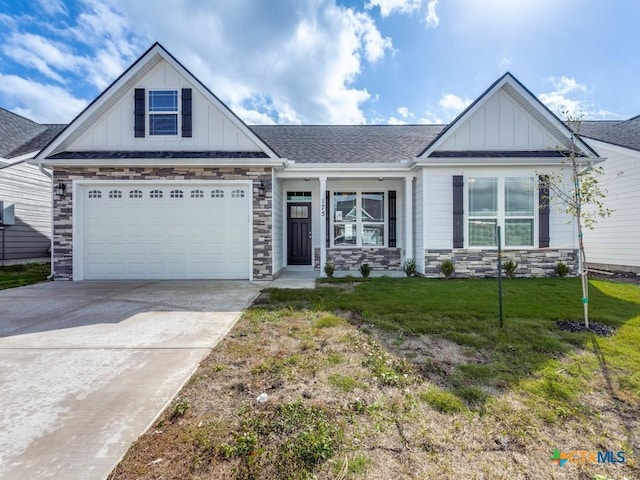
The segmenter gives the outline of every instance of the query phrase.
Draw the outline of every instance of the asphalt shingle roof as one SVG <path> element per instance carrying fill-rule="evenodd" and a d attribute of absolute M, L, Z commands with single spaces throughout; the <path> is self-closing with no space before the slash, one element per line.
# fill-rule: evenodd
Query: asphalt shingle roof
<path fill-rule="evenodd" d="M 584 121 L 575 129 L 580 135 L 609 143 L 640 151 L 640 115 L 625 121 Z"/>
<path fill-rule="evenodd" d="M 10 158 L 31 152 L 40 150 L 54 138 L 64 127 L 64 125 L 46 124 L 40 124 L 0 107 L 0 157 L 6 158 Z"/>
<path fill-rule="evenodd" d="M 274 125 L 272 126 L 250 126 L 251 129 L 282 157 L 300 163 L 394 163 L 415 157 L 428 146 L 445 127 L 445 125 L 301 125 Z"/>

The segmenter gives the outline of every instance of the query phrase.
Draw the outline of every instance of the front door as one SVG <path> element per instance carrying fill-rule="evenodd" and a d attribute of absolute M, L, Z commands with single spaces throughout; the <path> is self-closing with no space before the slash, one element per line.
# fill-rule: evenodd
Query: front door
<path fill-rule="evenodd" d="M 288 211 L 287 215 L 288 235 L 288 265 L 311 265 L 311 203 L 288 203 L 287 206 Z"/>

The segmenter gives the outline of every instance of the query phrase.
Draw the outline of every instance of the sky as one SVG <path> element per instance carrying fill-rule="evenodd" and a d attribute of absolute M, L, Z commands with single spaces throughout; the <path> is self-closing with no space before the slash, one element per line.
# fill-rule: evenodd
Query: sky
<path fill-rule="evenodd" d="M 640 0 L 61 0 L 0 0 L 0 106 L 41 123 L 68 123 L 157 40 L 248 124 L 387 124 L 448 123 L 504 73 L 509 71 L 560 117 L 562 110 L 589 120 L 627 119 L 640 114 L 640 60 L 637 26 L 640 19 Z"/>

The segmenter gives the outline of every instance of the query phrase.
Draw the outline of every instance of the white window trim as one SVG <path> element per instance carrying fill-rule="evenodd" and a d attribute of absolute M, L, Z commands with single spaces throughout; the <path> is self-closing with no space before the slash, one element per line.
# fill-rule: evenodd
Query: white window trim
<path fill-rule="evenodd" d="M 146 117 L 145 119 L 149 137 L 160 138 L 176 138 L 180 136 L 182 126 L 181 125 L 182 120 L 181 109 L 181 104 L 182 100 L 181 95 L 181 89 L 177 87 L 164 87 L 160 88 L 151 88 L 146 91 L 147 98 L 145 99 L 146 113 Z M 151 100 L 150 102 L 151 92 L 157 92 L 159 91 L 175 91 L 177 97 L 176 108 L 175 112 L 159 112 L 151 111 L 150 108 Z M 151 133 L 151 123 L 150 121 L 151 115 L 164 115 L 162 114 L 171 115 L 176 115 L 176 134 L 172 135 L 160 135 Z"/>
<path fill-rule="evenodd" d="M 475 174 L 465 175 L 464 198 L 463 197 L 464 211 L 464 248 L 471 250 L 497 250 L 497 246 L 474 246 L 470 245 L 469 226 L 469 221 L 475 219 L 490 218 L 481 216 L 475 217 L 469 215 L 469 178 L 497 178 L 497 212 L 496 219 L 497 225 L 501 227 L 500 231 L 501 246 L 503 250 L 518 250 L 539 248 L 539 223 L 538 206 L 537 204 L 538 198 L 537 194 L 539 187 L 537 175 L 515 174 L 503 175 L 487 174 L 481 175 Z M 533 178 L 533 216 L 506 216 L 505 193 L 505 179 L 508 178 Z M 506 238 L 506 219 L 530 219 L 533 218 L 533 245 L 506 246 Z"/>
<path fill-rule="evenodd" d="M 371 188 L 344 188 L 331 191 L 330 202 L 330 233 L 331 237 L 330 244 L 330 248 L 340 249 L 367 248 L 376 248 L 374 249 L 388 248 L 389 220 L 388 202 L 389 198 L 389 188 L 382 189 L 373 187 Z M 356 245 L 334 245 L 334 230 L 335 216 L 334 199 L 336 193 L 355 193 L 356 197 L 356 210 L 358 213 L 356 223 Z M 362 193 L 384 193 L 384 222 L 363 222 L 361 213 L 362 207 Z M 363 225 L 366 224 L 384 224 L 384 241 L 383 245 L 362 245 L 362 237 Z"/>

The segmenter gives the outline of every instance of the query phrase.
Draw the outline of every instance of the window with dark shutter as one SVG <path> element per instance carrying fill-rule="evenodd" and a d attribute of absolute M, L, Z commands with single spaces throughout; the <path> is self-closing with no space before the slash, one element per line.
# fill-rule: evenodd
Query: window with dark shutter
<path fill-rule="evenodd" d="M 460 175 L 454 175 L 453 178 L 453 248 L 464 248 L 464 208 L 463 199 L 464 177 Z"/>
<path fill-rule="evenodd" d="M 396 233 L 397 229 L 397 220 L 396 191 L 388 191 L 389 198 L 389 202 L 388 206 L 389 214 L 389 221 L 388 244 L 389 247 L 396 247 L 397 241 L 397 237 Z"/>
<path fill-rule="evenodd" d="M 549 218 L 550 214 L 549 197 L 549 186 L 548 188 L 549 178 L 547 175 L 539 175 L 539 187 L 538 191 L 539 201 L 539 248 L 545 248 L 550 246 L 550 237 Z"/>
<path fill-rule="evenodd" d="M 181 93 L 182 97 L 182 137 L 192 137 L 192 89 L 188 88 L 183 88 Z"/>
<path fill-rule="evenodd" d="M 145 137 L 145 116 L 146 112 L 145 101 L 145 89 L 141 88 L 136 88 L 134 94 L 134 129 L 135 137 Z"/>

